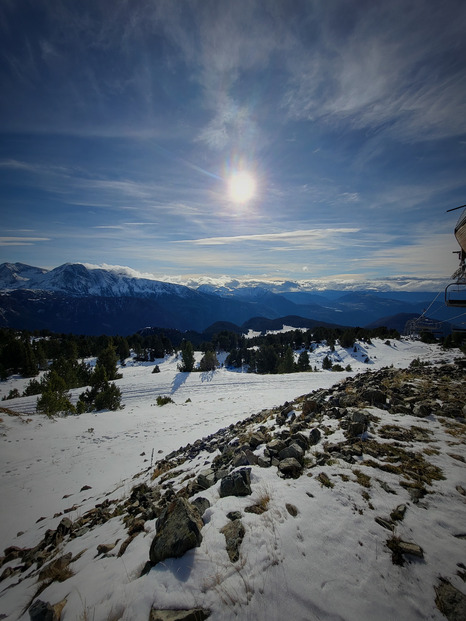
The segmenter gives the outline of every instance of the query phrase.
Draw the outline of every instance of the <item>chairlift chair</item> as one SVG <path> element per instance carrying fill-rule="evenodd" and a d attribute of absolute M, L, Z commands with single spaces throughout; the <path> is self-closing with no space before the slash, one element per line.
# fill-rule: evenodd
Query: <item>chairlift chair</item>
<path fill-rule="evenodd" d="M 466 307 L 466 209 L 466 205 L 461 206 L 447 211 L 452 211 L 458 209 L 465 208 L 457 222 L 454 232 L 456 238 L 461 248 L 458 252 L 460 263 L 458 270 L 452 276 L 455 280 L 446 287 L 445 292 L 445 304 L 450 307 Z"/>

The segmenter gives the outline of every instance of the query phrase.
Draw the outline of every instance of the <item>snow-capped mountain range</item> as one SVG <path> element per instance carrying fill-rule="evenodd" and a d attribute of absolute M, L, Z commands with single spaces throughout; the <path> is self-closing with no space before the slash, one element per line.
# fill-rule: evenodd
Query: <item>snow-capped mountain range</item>
<path fill-rule="evenodd" d="M 75 296 L 95 296 L 114 297 L 118 296 L 145 297 L 174 293 L 182 297 L 190 290 L 185 286 L 137 277 L 107 269 L 99 268 L 91 269 L 84 264 L 76 263 L 77 264 L 67 263 L 51 270 L 30 266 L 20 263 L 5 263 L 0 266 L 0 290 L 12 290 L 25 289 L 51 291 L 63 293 Z"/>
<path fill-rule="evenodd" d="M 100 334 L 129 334 L 147 326 L 203 331 L 214 322 L 231 322 L 239 326 L 253 317 L 277 318 L 291 316 L 300 317 L 336 325 L 363 326 L 383 320 L 384 324 L 402 330 L 407 317 L 419 315 L 439 292 L 318 290 L 309 290 L 309 283 L 282 281 L 237 280 L 233 279 L 192 281 L 189 286 L 151 278 L 124 267 L 101 267 L 80 263 L 68 263 L 50 270 L 18 263 L 5 263 L 0 266 L 0 325 L 17 328 L 36 329 L 46 328 L 53 331 Z M 430 315 L 445 320 L 450 317 L 441 297 Z M 391 317 L 401 315 L 398 324 L 394 325 Z"/>

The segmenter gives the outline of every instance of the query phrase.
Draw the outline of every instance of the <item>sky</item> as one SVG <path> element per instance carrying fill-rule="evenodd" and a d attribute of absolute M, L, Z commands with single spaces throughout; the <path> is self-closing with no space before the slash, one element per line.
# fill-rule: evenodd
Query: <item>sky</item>
<path fill-rule="evenodd" d="M 452 232 L 460 212 L 445 213 L 466 201 L 466 3 L 462 0 L 358 0 L 79 0 L 1 0 L 0 7 L 0 260 L 52 268 L 66 262 L 117 265 L 175 280 L 199 275 L 323 281 L 447 279 L 457 266 L 457 243 Z M 240 172 L 249 175 L 252 197 L 240 201 L 231 194 L 231 177 Z"/>

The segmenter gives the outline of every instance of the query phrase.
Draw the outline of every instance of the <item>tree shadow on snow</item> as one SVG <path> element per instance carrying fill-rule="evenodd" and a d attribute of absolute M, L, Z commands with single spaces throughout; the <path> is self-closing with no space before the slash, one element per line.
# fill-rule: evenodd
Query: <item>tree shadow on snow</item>
<path fill-rule="evenodd" d="M 171 387 L 171 394 L 174 394 L 186 381 L 189 374 L 188 372 L 179 372 L 174 378 Z"/>
<path fill-rule="evenodd" d="M 201 382 L 208 382 L 212 381 L 215 371 L 211 371 L 202 372 L 201 374 Z"/>

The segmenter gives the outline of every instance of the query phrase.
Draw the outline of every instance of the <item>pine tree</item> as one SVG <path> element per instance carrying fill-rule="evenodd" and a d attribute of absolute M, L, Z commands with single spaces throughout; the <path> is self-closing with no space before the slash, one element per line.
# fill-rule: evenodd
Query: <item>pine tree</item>
<path fill-rule="evenodd" d="M 181 362 L 178 366 L 178 370 L 181 372 L 189 372 L 193 371 L 195 362 L 193 346 L 190 341 L 183 341 L 181 348 Z"/>
<path fill-rule="evenodd" d="M 122 376 L 117 373 L 117 355 L 115 349 L 112 345 L 110 345 L 102 350 L 97 360 L 96 366 L 97 365 L 103 366 L 106 372 L 107 377 L 108 381 L 112 381 Z"/>
<path fill-rule="evenodd" d="M 289 347 L 285 350 L 285 354 L 282 360 L 279 365 L 279 373 L 290 373 L 294 372 L 295 368 L 294 363 L 294 357 L 293 350 Z"/>
<path fill-rule="evenodd" d="M 278 360 L 278 356 L 273 346 L 266 344 L 261 347 L 257 353 L 256 362 L 256 367 L 257 373 L 262 374 L 269 374 L 277 372 Z"/>
<path fill-rule="evenodd" d="M 60 413 L 75 413 L 75 409 L 70 400 L 71 395 L 67 391 L 65 382 L 55 371 L 51 371 L 49 374 L 46 388 L 39 399 L 38 399 L 36 408 L 38 412 L 43 413 L 50 417 Z"/>
<path fill-rule="evenodd" d="M 322 363 L 322 368 L 325 370 L 330 370 L 332 367 L 332 363 L 330 359 L 327 354 L 323 360 Z"/>
<path fill-rule="evenodd" d="M 308 371 L 310 368 L 310 360 L 308 352 L 304 349 L 299 355 L 297 364 L 299 371 Z"/>
<path fill-rule="evenodd" d="M 211 351 L 207 351 L 202 358 L 199 365 L 200 371 L 205 372 L 212 371 L 216 369 L 219 365 L 215 352 Z"/>

